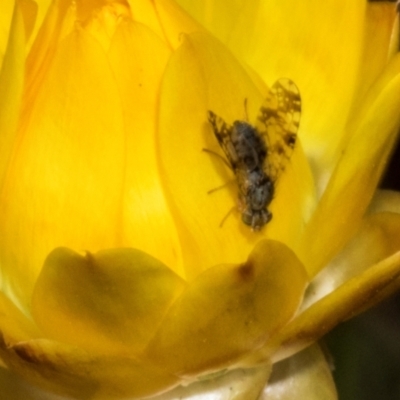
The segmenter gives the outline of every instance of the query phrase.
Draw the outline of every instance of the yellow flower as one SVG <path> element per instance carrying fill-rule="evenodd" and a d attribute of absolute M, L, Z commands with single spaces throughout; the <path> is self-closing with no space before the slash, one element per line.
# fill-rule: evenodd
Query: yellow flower
<path fill-rule="evenodd" d="M 235 2 L 236 13 L 229 2 L 213 6 L 211 2 L 185 4 L 202 23 L 198 23 L 170 0 L 55 0 L 51 3 L 17 0 L 0 74 L 0 179 L 2 292 L 0 298 L 0 355 L 8 371 L 3 370 L 2 382 L 9 399 L 37 398 L 33 387 L 72 398 L 99 399 L 138 398 L 166 392 L 165 399 L 184 398 L 209 392 L 218 398 L 256 399 L 263 390 L 273 399 L 277 392 L 311 398 L 335 399 L 335 389 L 326 364 L 317 345 L 306 348 L 339 322 L 361 311 L 397 289 L 400 275 L 399 232 L 398 195 L 378 195 L 367 211 L 400 124 L 400 59 L 391 40 L 397 27 L 395 7 L 358 1 L 297 5 L 287 2 Z M 270 207 L 275 218 L 257 233 L 243 223 L 236 206 L 221 226 L 221 221 L 238 199 L 235 185 L 208 193 L 232 180 L 231 172 L 222 161 L 202 149 L 222 154 L 206 118 L 210 109 L 229 123 L 242 118 L 253 122 L 271 83 L 281 77 L 291 78 L 300 89 L 303 108 L 298 142 L 288 166 L 277 183 L 275 198 Z M 14 372 L 32 385 L 16 393 L 9 386 Z M 272 363 L 285 360 L 273 368 L 272 384 L 267 385 Z M 204 30 L 203 24 L 225 44 Z M 304 364 L 314 365 L 304 373 Z"/>

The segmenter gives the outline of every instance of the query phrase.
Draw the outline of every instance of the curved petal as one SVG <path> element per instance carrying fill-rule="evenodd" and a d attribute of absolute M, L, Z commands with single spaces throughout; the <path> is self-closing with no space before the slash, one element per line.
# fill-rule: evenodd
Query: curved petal
<path fill-rule="evenodd" d="M 13 303 L 0 292 L 0 358 L 5 365 L 35 387 L 38 386 L 53 392 L 52 394 L 38 393 L 38 397 L 34 397 L 36 389 L 26 388 L 27 384 L 17 381 L 19 387 L 14 393 L 24 393 L 27 389 L 32 396 L 32 400 L 54 400 L 59 399 L 53 393 L 58 393 L 62 396 L 71 396 L 76 399 L 87 399 L 89 395 L 94 399 L 125 399 L 130 396 L 142 396 L 156 394 L 177 384 L 178 379 L 142 360 L 134 358 L 125 354 L 96 356 L 91 355 L 79 348 L 43 339 L 43 334 L 34 323 L 18 310 Z M 7 374 L 7 385 L 12 385 L 15 379 Z M 1 386 L 1 394 L 7 393 L 8 387 Z M 0 380 L 5 375 L 0 372 Z M 91 337 L 96 341 L 97 334 Z M 16 399 L 27 398 L 21 396 Z"/>
<path fill-rule="evenodd" d="M 161 92 L 159 131 L 159 152 L 166 193 L 179 228 L 185 266 L 190 266 L 192 276 L 200 273 L 199 269 L 220 263 L 237 262 L 247 256 L 256 242 L 265 235 L 291 245 L 295 242 L 304 224 L 303 219 L 312 202 L 312 178 L 300 144 L 296 149 L 289 167 L 279 181 L 275 198 L 270 207 L 275 217 L 262 232 L 252 232 L 241 220 L 237 205 L 237 189 L 232 172 L 220 157 L 201 151 L 205 149 L 222 155 L 221 150 L 207 120 L 207 110 L 212 110 L 229 122 L 247 117 L 244 103 L 247 98 L 249 120 L 253 122 L 263 100 L 263 93 L 259 91 L 259 81 L 253 82 L 251 77 L 222 45 L 207 35 L 199 33 L 186 36 L 182 45 L 173 55 L 166 71 Z M 224 187 L 212 193 L 209 191 L 222 186 Z M 229 211 L 234 211 L 223 222 Z M 268 90 L 263 87 L 265 96 Z"/>
<path fill-rule="evenodd" d="M 130 397 L 137 398 L 144 396 L 156 394 L 178 384 L 178 379 L 144 361 L 125 354 L 96 356 L 91 355 L 79 348 L 41 338 L 43 333 L 0 292 L 0 358 L 6 366 L 23 378 L 22 382 L 9 374 L 5 376 L 0 369 L 0 383 L 3 377 L 7 379 L 6 387 L 1 386 L 2 395 L 13 389 L 12 385 L 17 384 L 19 388 L 14 388 L 16 394 L 21 394 L 17 399 L 25 398 L 29 400 L 55 400 L 59 398 L 54 393 L 60 394 L 61 398 L 65 396 L 83 400 L 88 398 L 97 399 L 125 399 Z M 53 393 L 37 393 L 36 387 L 40 387 Z M 29 396 L 21 396 L 26 391 L 30 392 Z M 31 389 L 26 382 L 34 384 Z M 97 339 L 95 334 L 92 339 Z M 10 400 L 14 397 L 6 397 Z"/>
<path fill-rule="evenodd" d="M 13 15 L 13 11 L 16 5 L 14 0 L 4 0 L 2 3 L 0 17 L 0 67 L 2 62 L 6 49 L 10 31 L 10 27 L 12 22 Z"/>
<path fill-rule="evenodd" d="M 269 382 L 259 400 L 289 400 L 296 399 L 319 400 L 337 400 L 338 396 L 336 390 L 329 366 L 322 351 L 318 345 L 313 345 L 299 353 L 279 363 L 274 365 L 272 374 Z"/>
<path fill-rule="evenodd" d="M 16 136 L 22 98 L 24 77 L 25 70 L 24 66 L 25 60 L 25 38 L 22 12 L 19 5 L 19 2 L 15 2 L 14 11 L 8 39 L 7 47 L 2 64 L 0 75 L 0 147 L 1 151 L 0 164 L 0 189 L 3 185 L 7 167 L 10 159 Z"/>
<path fill-rule="evenodd" d="M 17 11 L 22 14 L 18 18 L 22 17 L 24 36 L 26 43 L 31 35 L 31 34 L 34 27 L 38 10 L 37 3 L 33 0 L 4 0 L 1 2 L 0 23 L 0 69 L 1 69 L 3 58 L 5 54 L 9 39 L 10 31 L 16 30 L 12 25 L 12 19 L 17 17 L 14 15 Z"/>
<path fill-rule="evenodd" d="M 0 355 L 11 369 L 15 371 L 27 381 L 50 392 L 71 398 L 82 400 L 90 398 L 98 400 L 111 399 L 124 399 L 129 398 L 136 399 L 160 393 L 177 385 L 178 381 L 176 377 L 172 377 L 165 372 L 141 360 L 128 356 L 105 356 L 99 357 L 90 355 L 78 348 L 47 340 L 31 340 L 7 346 L 0 341 Z"/>
<path fill-rule="evenodd" d="M 108 61 L 100 46 L 79 28 L 60 45 L 52 68 L 33 106 L 31 117 L 23 121 L 18 133 L 12 160 L 8 169 L 5 183 L 0 194 L 0 202 L 3 212 L 0 217 L 0 231 L 4 238 L 0 247 L 1 266 L 7 269 L 8 283 L 23 304 L 29 303 L 34 283 L 46 256 L 53 249 L 61 245 L 95 251 L 100 248 L 114 247 L 118 243 L 119 213 L 124 175 L 124 160 L 125 136 L 119 95 Z"/>
<path fill-rule="evenodd" d="M 35 41 L 36 37 L 42 26 L 44 20 L 50 8 L 51 4 L 54 0 L 31 0 L 36 4 L 37 10 L 36 17 L 32 32 L 30 39 L 28 43 L 28 49 L 31 49 L 30 48 Z"/>
<path fill-rule="evenodd" d="M 158 258 L 183 276 L 183 265 L 179 240 L 173 220 L 163 190 L 157 156 L 157 145 L 156 130 L 159 87 L 170 53 L 164 42 L 145 26 L 128 20 L 121 23 L 113 38 L 108 54 L 108 59 L 114 74 L 119 92 L 123 116 L 125 135 L 124 151 L 123 155 L 125 164 L 124 181 L 119 232 L 121 246 L 133 246 L 149 253 Z"/>
<path fill-rule="evenodd" d="M 33 322 L 27 318 L 3 292 L 0 292 L 0 329 L 2 340 L 7 346 L 19 342 L 29 340 L 34 338 L 38 338 L 41 336 L 41 332 Z"/>
<path fill-rule="evenodd" d="M 290 0 L 278 1 L 248 1 L 237 15 L 237 23 L 233 31 L 229 36 L 228 46 L 243 58 L 252 68 L 258 72 L 265 82 L 272 82 L 281 77 L 291 78 L 299 87 L 303 102 L 302 119 L 300 130 L 300 136 L 307 153 L 318 169 L 330 167 L 336 158 L 343 138 L 344 128 L 347 121 L 358 81 L 360 60 L 363 48 L 365 14 L 366 2 L 362 0 L 340 1 L 330 0 L 322 2 L 294 2 Z"/>
<path fill-rule="evenodd" d="M 259 396 L 269 377 L 271 370 L 271 366 L 267 365 L 251 369 L 237 369 L 229 372 L 224 371 L 220 374 L 212 374 L 208 377 L 206 376 L 191 384 L 183 386 L 161 395 L 148 400 L 197 400 L 201 399 L 214 400 L 259 400 Z"/>
<path fill-rule="evenodd" d="M 382 212 L 377 214 L 373 214 L 365 217 L 357 233 L 338 255 L 315 277 L 307 291 L 306 299 L 302 307 L 307 307 L 318 299 L 333 291 L 343 283 L 375 264 L 400 250 L 400 215 L 392 212 Z"/>
<path fill-rule="evenodd" d="M 38 11 L 38 7 L 37 3 L 33 0 L 18 0 L 16 1 L 20 1 L 22 8 L 24 17 L 25 37 L 27 42 L 28 42 L 34 29 L 35 24 L 36 22 Z"/>
<path fill-rule="evenodd" d="M 51 4 L 37 34 L 34 36 L 26 62 L 25 90 L 24 94 L 25 106 L 23 113 L 30 113 L 32 104 L 36 97 L 38 89 L 42 84 L 52 63 L 60 41 L 73 31 L 76 18 L 74 5 L 72 0 L 54 0 Z M 24 119 L 27 117 L 22 113 L 22 118 Z M 44 9 L 40 7 L 41 12 Z M 39 17 L 43 18 L 43 14 Z"/>
<path fill-rule="evenodd" d="M 164 0 L 154 0 L 156 1 L 146 0 L 140 1 L 128 0 L 131 7 L 134 20 L 140 22 L 149 27 L 172 49 L 176 48 L 180 43 L 180 37 L 183 33 L 187 34 L 196 31 L 202 30 L 202 27 L 174 1 Z"/>
<path fill-rule="evenodd" d="M 166 39 L 161 25 L 160 24 L 159 17 L 156 11 L 154 1 L 150 0 L 137 1 L 133 0 L 127 0 L 130 6 L 132 17 L 134 21 L 140 23 L 149 28 L 161 39 L 169 43 Z"/>
<path fill-rule="evenodd" d="M 370 204 L 368 209 L 368 213 L 371 214 L 383 212 L 390 212 L 400 214 L 400 192 L 388 190 L 378 190 L 375 195 Z"/>
<path fill-rule="evenodd" d="M 60 248 L 50 253 L 37 280 L 32 299 L 32 315 L 46 337 L 81 347 L 87 350 L 100 353 L 116 353 L 129 351 L 130 354 L 138 353 L 149 341 L 160 324 L 165 313 L 184 288 L 186 284 L 169 269 L 157 260 L 138 250 L 126 249 L 103 250 L 96 254 L 87 253 L 84 257 L 68 249 Z"/>
<path fill-rule="evenodd" d="M 0 367 L 0 383 L 1 393 L 4 398 L 8 400 L 22 400 L 20 399 L 29 400 L 65 400 L 65 396 L 58 396 L 53 393 L 47 393 L 39 389 L 33 385 L 28 384 L 25 380 L 11 371 L 7 369 Z"/>
<path fill-rule="evenodd" d="M 360 67 L 360 74 L 359 87 L 356 94 L 355 107 L 359 104 L 368 89 L 379 76 L 390 60 L 398 50 L 396 42 L 398 38 L 398 15 L 395 2 L 368 2 L 366 18 L 364 51 Z"/>
<path fill-rule="evenodd" d="M 315 275 L 340 249 L 354 233 L 358 227 L 375 190 L 397 137 L 398 128 L 400 124 L 400 115 L 398 111 L 400 107 L 400 55 L 397 55 L 389 65 L 385 73 L 370 91 L 358 113 L 347 128 L 348 132 L 354 132 L 341 157 L 317 208 L 302 237 L 302 244 L 299 248 L 299 256 L 305 264 L 311 275 Z"/>
<path fill-rule="evenodd" d="M 198 21 L 216 37 L 224 43 L 228 43 L 230 37 L 237 23 L 238 16 L 243 17 L 244 13 L 243 10 L 253 4 L 253 8 L 257 6 L 258 2 L 242 0 L 233 0 L 228 2 L 220 1 L 202 1 L 178 0 L 177 3 L 181 5 L 186 11 Z"/>
<path fill-rule="evenodd" d="M 102 47 L 105 52 L 108 53 L 110 46 L 113 41 L 116 32 L 123 22 L 132 20 L 131 12 L 128 4 L 124 1 L 112 1 L 106 2 L 102 0 L 94 0 L 90 1 L 81 1 L 77 2 L 77 7 L 76 18 L 82 28 L 89 34 L 93 36 Z"/>
<path fill-rule="evenodd" d="M 381 293 L 395 281 L 399 279 L 400 273 L 400 251 L 370 268 L 343 284 L 337 289 L 312 305 L 295 318 L 280 331 L 262 350 L 266 357 L 272 356 L 274 360 L 280 360 L 288 357 L 316 341 L 339 323 L 356 315 L 379 300 Z"/>
<path fill-rule="evenodd" d="M 182 9 L 175 1 L 165 0 L 155 0 L 154 3 L 157 14 L 165 36 L 172 48 L 176 49 L 181 43 L 182 34 L 189 34 L 198 31 L 203 31 L 203 28 Z"/>
<path fill-rule="evenodd" d="M 146 353 L 149 359 L 156 364 L 173 373 L 188 376 L 209 370 L 218 370 L 236 361 L 264 342 L 290 319 L 299 306 L 307 281 L 307 277 L 303 268 L 294 254 L 282 243 L 271 241 L 262 241 L 257 245 L 246 263 L 239 265 L 222 265 L 211 268 L 201 274 L 188 287 L 170 309 L 158 331 L 149 345 Z"/>

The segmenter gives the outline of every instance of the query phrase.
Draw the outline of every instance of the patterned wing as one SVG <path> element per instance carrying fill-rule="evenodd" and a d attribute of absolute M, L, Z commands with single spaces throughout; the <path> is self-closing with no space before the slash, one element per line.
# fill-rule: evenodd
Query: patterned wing
<path fill-rule="evenodd" d="M 223 119 L 211 111 L 208 111 L 208 119 L 213 129 L 214 133 L 230 164 L 233 170 L 235 170 L 237 165 L 237 157 L 235 149 L 232 143 L 232 133 L 233 129 L 231 125 L 227 124 Z"/>
<path fill-rule="evenodd" d="M 256 128 L 259 133 L 264 136 L 267 146 L 268 152 L 264 167 L 265 171 L 274 183 L 284 170 L 291 156 L 295 146 L 300 119 L 301 109 L 301 100 L 299 91 L 296 85 L 290 79 L 282 78 L 277 81 L 273 86 L 260 109 L 256 124 Z"/>

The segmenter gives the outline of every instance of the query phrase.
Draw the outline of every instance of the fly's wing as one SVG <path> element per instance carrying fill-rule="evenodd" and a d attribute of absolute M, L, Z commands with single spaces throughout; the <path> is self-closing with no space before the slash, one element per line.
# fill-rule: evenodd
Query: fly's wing
<path fill-rule="evenodd" d="M 273 85 L 260 109 L 255 128 L 265 138 L 267 149 L 267 155 L 264 167 L 266 173 L 274 183 L 284 170 L 293 152 L 297 137 L 300 119 L 301 109 L 301 100 L 299 91 L 296 85 L 290 80 L 285 78 L 281 78 Z"/>
<path fill-rule="evenodd" d="M 237 169 L 236 168 L 237 162 L 237 157 L 236 152 L 234 146 L 232 142 L 232 135 L 233 127 L 225 122 L 223 119 L 211 111 L 208 111 L 208 120 L 212 127 L 215 135 L 229 162 L 233 170 Z"/>

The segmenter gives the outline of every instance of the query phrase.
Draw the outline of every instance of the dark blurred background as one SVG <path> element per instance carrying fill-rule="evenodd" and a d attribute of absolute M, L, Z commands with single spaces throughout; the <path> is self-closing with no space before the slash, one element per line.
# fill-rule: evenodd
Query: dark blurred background
<path fill-rule="evenodd" d="M 351 320 L 340 325 L 325 338 L 326 343 L 333 360 L 334 368 L 333 375 L 337 385 L 340 400 L 400 400 L 400 293 L 363 314 Z M 400 190 L 400 142 L 392 156 L 380 188 Z"/>

